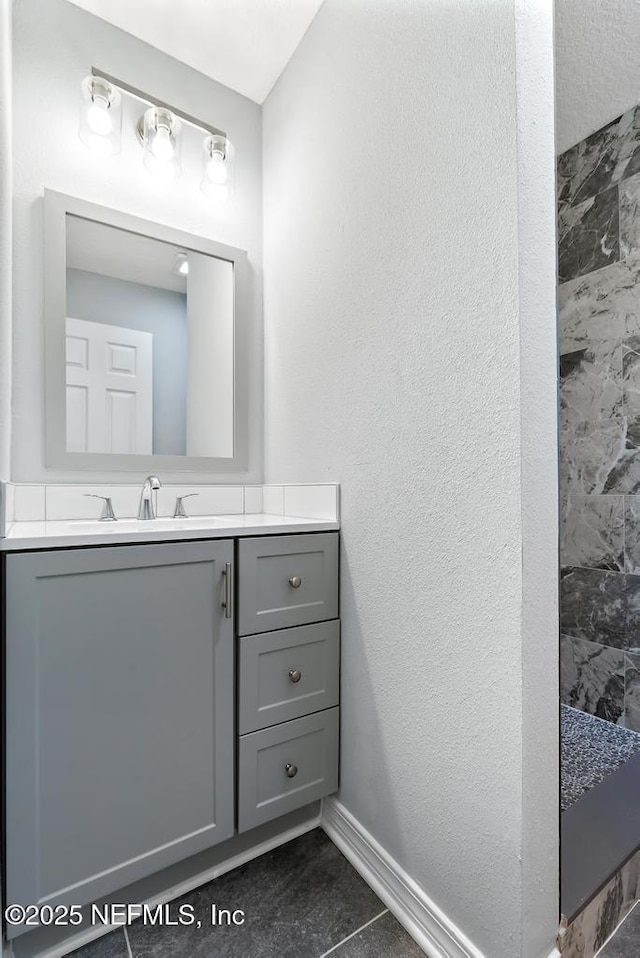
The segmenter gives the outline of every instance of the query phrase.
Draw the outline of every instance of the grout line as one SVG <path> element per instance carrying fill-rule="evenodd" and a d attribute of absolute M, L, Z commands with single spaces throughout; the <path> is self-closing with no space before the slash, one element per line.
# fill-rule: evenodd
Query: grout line
<path fill-rule="evenodd" d="M 322 954 L 319 958 L 325 958 L 336 951 L 344 944 L 353 938 L 390 911 L 386 908 L 373 918 L 364 924 L 327 951 Z"/>
<path fill-rule="evenodd" d="M 128 958 L 134 958 L 128 934 L 126 925 L 124 925 L 123 930 L 127 947 L 128 954 Z"/>
<path fill-rule="evenodd" d="M 634 910 L 639 903 L 637 899 L 629 910 L 620 921 L 603 945 L 599 948 L 594 957 L 595 958 L 603 952 L 603 951 L 615 936 L 621 927 Z"/>
<path fill-rule="evenodd" d="M 622 218 L 621 214 L 622 210 L 622 206 L 620 194 L 620 180 L 615 184 L 616 188 L 616 201 L 618 216 L 618 245 L 619 249 L 618 254 L 618 260 L 615 262 L 623 262 L 627 257 L 623 256 L 622 237 L 622 224 L 621 222 Z"/>

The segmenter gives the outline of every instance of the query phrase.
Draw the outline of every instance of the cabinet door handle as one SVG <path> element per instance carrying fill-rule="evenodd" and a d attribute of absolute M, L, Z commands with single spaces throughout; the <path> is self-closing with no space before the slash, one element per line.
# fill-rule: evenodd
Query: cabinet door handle
<path fill-rule="evenodd" d="M 300 577 L 296 575 L 289 577 L 289 583 L 292 588 L 296 589 L 300 587 L 302 583 L 302 581 Z"/>
<path fill-rule="evenodd" d="M 297 775 L 298 771 L 297 766 L 293 764 L 287 763 L 285 766 L 286 773 L 289 778 L 293 778 Z"/>
<path fill-rule="evenodd" d="M 226 562 L 222 574 L 224 578 L 225 582 L 224 600 L 222 605 L 225 610 L 225 618 L 231 619 L 233 615 L 233 567 L 231 562 Z"/>
<path fill-rule="evenodd" d="M 291 669 L 288 674 L 290 679 L 292 683 L 296 683 L 300 681 L 302 677 L 302 674 L 300 670 L 295 670 Z"/>

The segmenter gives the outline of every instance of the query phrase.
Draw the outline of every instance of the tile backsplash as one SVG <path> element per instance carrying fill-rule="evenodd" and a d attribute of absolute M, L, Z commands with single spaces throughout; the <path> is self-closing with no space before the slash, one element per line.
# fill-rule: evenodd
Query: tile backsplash
<path fill-rule="evenodd" d="M 15 521 L 47 518 L 48 521 L 71 519 L 94 519 L 100 517 L 101 502 L 92 496 L 107 496 L 111 498 L 116 516 L 133 516 L 136 503 L 140 495 L 140 488 L 132 486 L 115 486 L 111 488 L 107 484 L 98 486 L 81 485 L 59 486 L 45 486 L 44 514 L 20 514 L 16 510 Z"/>
<path fill-rule="evenodd" d="M 172 516 L 177 496 L 189 496 L 184 505 L 188 515 L 234 515 L 263 513 L 320 519 L 337 520 L 339 516 L 339 488 L 337 484 L 283 485 L 271 486 L 165 485 L 158 490 L 157 507 L 159 516 Z M 98 519 L 102 504 L 93 496 L 110 496 L 117 518 L 129 518 L 137 516 L 141 485 L 96 485 L 50 485 L 6 483 L 4 490 L 5 518 L 7 523 L 15 521 L 60 521 L 72 519 Z"/>
<path fill-rule="evenodd" d="M 315 485 L 305 485 L 283 484 L 281 485 L 268 485 L 263 487 L 264 512 L 270 514 L 332 520 L 339 517 L 339 486 L 335 484 Z"/>
<path fill-rule="evenodd" d="M 269 514 L 280 515 L 284 515 L 284 486 L 280 485 L 271 485 L 263 487 L 263 508 L 265 513 Z"/>
<path fill-rule="evenodd" d="M 260 514 L 264 511 L 264 500 L 263 487 L 244 486 L 244 514 Z"/>
<path fill-rule="evenodd" d="M 337 514 L 338 507 L 337 500 L 337 494 L 338 490 L 336 486 L 328 486 L 288 485 L 283 487 L 284 497 L 284 515 L 291 516 L 309 517 L 319 519 L 333 519 Z"/>
<path fill-rule="evenodd" d="M 185 511 L 190 515 L 235 515 L 242 514 L 244 510 L 244 487 L 240 486 L 229 487 L 217 486 L 204 486 L 196 489 L 192 486 L 163 486 L 158 492 L 158 514 L 168 516 L 173 514 L 177 496 L 189 496 L 184 502 Z"/>
<path fill-rule="evenodd" d="M 13 505 L 14 513 L 12 518 L 16 521 L 27 521 L 35 519 L 42 519 L 45 515 L 45 491 L 46 487 L 42 485 L 13 485 L 14 500 Z"/>

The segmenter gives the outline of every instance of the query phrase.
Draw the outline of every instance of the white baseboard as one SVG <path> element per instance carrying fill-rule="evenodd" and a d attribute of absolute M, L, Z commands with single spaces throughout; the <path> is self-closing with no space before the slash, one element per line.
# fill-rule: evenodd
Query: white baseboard
<path fill-rule="evenodd" d="M 386 905 L 410 935 L 430 958 L 486 958 L 483 954 L 437 906 L 418 885 L 338 800 L 331 798 L 324 800 L 320 826 Z"/>
<path fill-rule="evenodd" d="M 430 958 L 486 958 L 428 897 L 420 887 L 336 799 L 324 799 L 321 815 L 266 840 L 170 888 L 145 902 L 152 907 L 169 902 L 320 825 L 326 833 L 385 904 L 412 937 Z M 44 950 L 38 954 L 38 958 L 60 958 L 121 926 L 95 926 L 65 941 L 62 945 Z M 11 958 L 13 951 L 10 943 L 4 943 L 4 958 Z M 560 952 L 555 948 L 548 958 L 560 958 Z"/>
<path fill-rule="evenodd" d="M 312 830 L 320 825 L 320 815 L 313 818 L 261 842 L 178 884 L 173 885 L 160 894 L 139 903 L 148 905 L 152 908 L 172 901 L 240 866 Z M 96 925 L 67 940 L 62 944 L 39 952 L 37 958 L 60 958 L 81 947 L 123 926 L 120 924 L 109 926 Z M 5 958 L 9 957 L 12 952 L 7 952 Z"/>

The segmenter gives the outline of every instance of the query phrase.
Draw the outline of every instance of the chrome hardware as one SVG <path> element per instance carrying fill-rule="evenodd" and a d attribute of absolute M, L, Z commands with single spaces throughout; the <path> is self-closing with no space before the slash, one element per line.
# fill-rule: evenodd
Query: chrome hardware
<path fill-rule="evenodd" d="M 156 509 L 152 495 L 153 491 L 157 491 L 161 486 L 161 482 L 157 476 L 150 475 L 145 479 L 143 483 L 139 505 L 138 516 L 138 520 L 152 520 L 156 518 Z"/>
<path fill-rule="evenodd" d="M 299 576 L 291 576 L 288 581 L 291 587 L 295 589 L 299 588 L 303 582 Z"/>
<path fill-rule="evenodd" d="M 288 674 L 290 679 L 293 684 L 299 682 L 302 677 L 301 671 L 297 670 L 289 670 Z"/>
<path fill-rule="evenodd" d="M 100 521 L 117 521 L 117 518 L 114 512 L 111 498 L 94 494 L 84 494 L 85 497 L 95 498 L 103 501 L 100 517 L 99 516 Z"/>
<path fill-rule="evenodd" d="M 183 500 L 188 498 L 200 495 L 197 493 L 191 493 L 181 496 L 177 496 L 174 509 L 173 518 L 179 518 L 188 517 L 183 504 Z"/>
<path fill-rule="evenodd" d="M 297 766 L 293 764 L 287 763 L 285 766 L 286 773 L 289 778 L 293 778 L 297 775 L 298 771 Z"/>
<path fill-rule="evenodd" d="M 233 615 L 233 570 L 231 562 L 226 562 L 222 574 L 225 580 L 225 597 L 222 606 L 225 610 L 225 618 L 231 619 Z"/>

